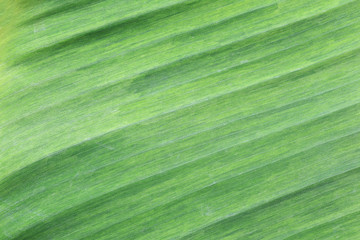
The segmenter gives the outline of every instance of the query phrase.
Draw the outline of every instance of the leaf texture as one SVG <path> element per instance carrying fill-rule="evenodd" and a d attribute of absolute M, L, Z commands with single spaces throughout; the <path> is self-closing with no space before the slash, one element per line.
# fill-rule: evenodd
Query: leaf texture
<path fill-rule="evenodd" d="M 2 0 L 0 7 L 0 239 L 257 239 L 360 239 L 360 234 L 360 84 L 360 0 L 106 0 L 30 0 Z"/>

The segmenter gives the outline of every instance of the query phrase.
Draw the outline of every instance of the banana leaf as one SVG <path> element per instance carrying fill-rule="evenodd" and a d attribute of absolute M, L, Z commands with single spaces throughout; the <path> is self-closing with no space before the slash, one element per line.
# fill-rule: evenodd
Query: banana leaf
<path fill-rule="evenodd" d="M 2 0 L 0 4 L 0 240 L 94 239 L 147 240 L 178 239 L 290 239 L 333 239 L 360 240 L 360 0 L 130 0 Z"/>

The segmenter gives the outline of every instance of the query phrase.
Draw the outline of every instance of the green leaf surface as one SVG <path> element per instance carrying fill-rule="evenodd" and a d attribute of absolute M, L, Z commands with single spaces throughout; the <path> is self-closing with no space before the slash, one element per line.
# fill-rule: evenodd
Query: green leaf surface
<path fill-rule="evenodd" d="M 360 0 L 45 0 L 2 0 L 0 7 L 0 239 L 46 240 L 51 239 L 144 239 L 148 240 L 169 239 L 326 239 L 360 240 Z"/>

